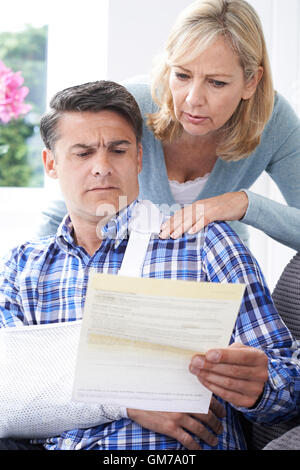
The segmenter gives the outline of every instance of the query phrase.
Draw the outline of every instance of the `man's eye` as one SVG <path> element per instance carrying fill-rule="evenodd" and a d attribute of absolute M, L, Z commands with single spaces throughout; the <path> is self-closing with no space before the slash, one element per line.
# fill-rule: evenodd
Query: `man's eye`
<path fill-rule="evenodd" d="M 112 152 L 118 154 L 122 154 L 126 153 L 126 149 L 114 148 L 116 149 L 112 149 Z"/>
<path fill-rule="evenodd" d="M 93 152 L 89 151 L 85 151 L 87 152 L 77 153 L 76 155 L 81 158 L 83 158 L 88 156 Z"/>

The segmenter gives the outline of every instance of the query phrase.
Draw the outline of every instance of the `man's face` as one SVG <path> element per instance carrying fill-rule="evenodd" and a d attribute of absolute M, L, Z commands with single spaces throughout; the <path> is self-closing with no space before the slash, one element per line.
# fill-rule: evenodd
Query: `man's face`
<path fill-rule="evenodd" d="M 50 177 L 59 179 L 62 192 L 71 218 L 75 217 L 93 222 L 97 222 L 103 213 L 103 208 L 107 206 L 113 207 L 116 212 L 132 202 L 138 195 L 138 175 L 142 167 L 142 145 L 136 143 L 136 137 L 132 128 L 125 118 L 114 112 L 106 110 L 98 112 L 66 112 L 60 121 L 57 130 L 58 138 L 55 144 L 54 152 L 45 149 L 43 156 L 46 170 Z"/>

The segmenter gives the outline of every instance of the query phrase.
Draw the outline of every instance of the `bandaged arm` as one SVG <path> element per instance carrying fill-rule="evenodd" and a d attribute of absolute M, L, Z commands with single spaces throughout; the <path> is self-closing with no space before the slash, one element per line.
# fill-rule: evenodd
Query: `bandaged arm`
<path fill-rule="evenodd" d="M 126 409 L 105 405 L 92 405 L 72 401 L 72 391 L 77 351 L 81 321 L 74 322 L 6 328 L 0 328 L 0 438 L 12 437 L 17 438 L 38 438 L 56 436 L 67 430 L 93 427 L 97 425 L 127 417 Z"/>

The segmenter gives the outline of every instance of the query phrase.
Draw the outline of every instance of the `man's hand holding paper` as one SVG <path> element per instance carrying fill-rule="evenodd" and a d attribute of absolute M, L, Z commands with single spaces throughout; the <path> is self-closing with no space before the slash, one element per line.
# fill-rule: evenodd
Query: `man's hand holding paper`
<path fill-rule="evenodd" d="M 197 376 L 200 382 L 215 394 L 237 407 L 244 407 L 249 408 L 253 407 L 261 395 L 263 391 L 265 383 L 268 379 L 268 359 L 265 353 L 261 350 L 257 348 L 252 348 L 238 343 L 234 343 L 227 348 L 208 351 L 205 356 L 195 355 L 191 361 L 190 372 Z"/>
<path fill-rule="evenodd" d="M 207 414 L 212 396 L 211 391 L 200 383 L 197 378 L 188 369 L 192 358 L 197 353 L 203 354 L 212 347 L 225 348 L 229 343 L 245 288 L 243 284 L 200 283 L 161 279 L 137 278 L 99 274 L 93 274 L 89 283 L 79 345 L 73 397 L 78 401 L 109 403 L 128 408 L 153 411 L 195 414 Z"/>

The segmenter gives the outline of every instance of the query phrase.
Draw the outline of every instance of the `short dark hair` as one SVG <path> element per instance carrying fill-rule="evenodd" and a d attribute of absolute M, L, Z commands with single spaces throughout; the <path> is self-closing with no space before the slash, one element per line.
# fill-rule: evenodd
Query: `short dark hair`
<path fill-rule="evenodd" d="M 141 141 L 142 135 L 143 121 L 139 107 L 135 99 L 124 86 L 111 81 L 102 80 L 100 81 L 92 82 L 70 87 L 56 93 L 50 102 L 50 110 L 42 116 L 40 124 L 40 132 L 45 145 L 49 149 L 54 150 L 54 145 L 59 136 L 57 132 L 58 123 L 65 112 L 82 112 L 86 111 L 93 112 L 99 112 L 105 110 L 109 110 L 121 115 L 127 120 L 132 127 L 138 143 Z"/>

